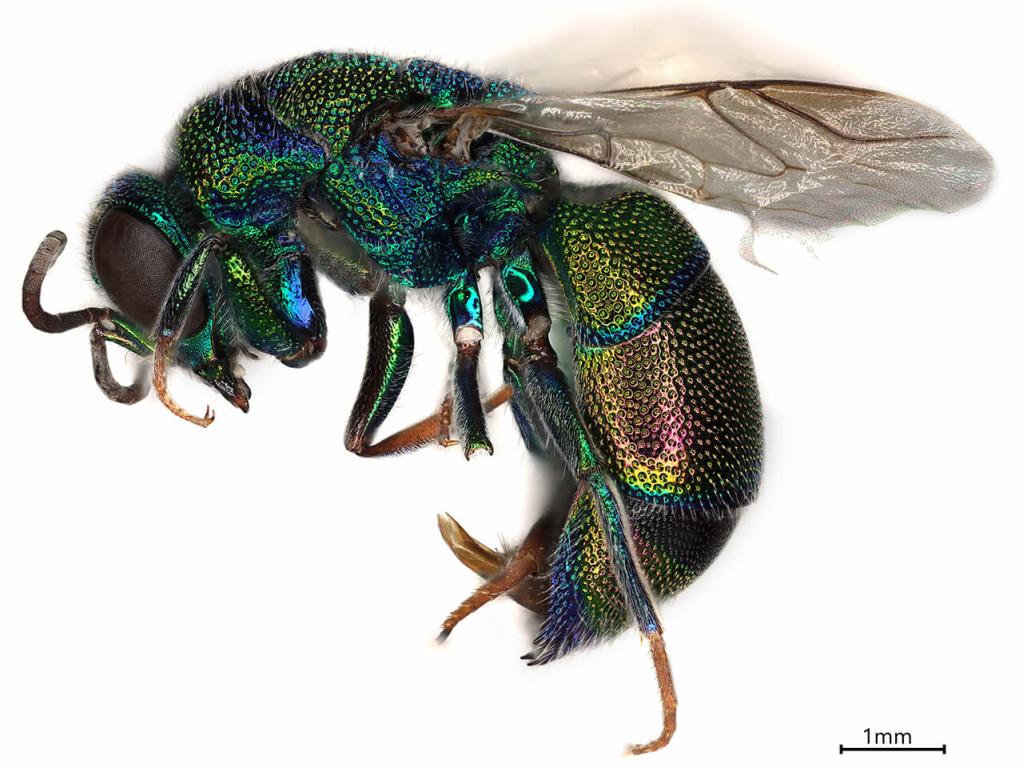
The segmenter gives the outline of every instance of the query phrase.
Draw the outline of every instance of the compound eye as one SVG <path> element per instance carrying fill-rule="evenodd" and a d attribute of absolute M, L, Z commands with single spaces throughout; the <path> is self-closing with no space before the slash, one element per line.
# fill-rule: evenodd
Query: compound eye
<path fill-rule="evenodd" d="M 170 241 L 158 228 L 128 210 L 114 207 L 106 212 L 97 226 L 93 243 L 93 262 L 100 284 L 121 311 L 144 330 L 149 331 L 156 325 L 172 282 L 181 263 L 181 257 Z M 182 336 L 191 336 L 202 327 L 206 319 L 206 311 L 202 300 L 197 300 L 185 321 Z"/>

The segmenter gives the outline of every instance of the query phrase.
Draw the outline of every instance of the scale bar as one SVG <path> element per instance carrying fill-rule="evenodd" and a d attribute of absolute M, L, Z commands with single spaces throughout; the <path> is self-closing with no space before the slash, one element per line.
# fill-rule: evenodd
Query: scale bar
<path fill-rule="evenodd" d="M 840 754 L 847 752 L 873 752 L 877 751 L 892 752 L 904 751 L 911 752 L 940 752 L 946 755 L 947 749 L 945 744 L 939 747 L 909 747 L 887 746 L 863 747 L 853 747 L 840 744 L 839 749 Z"/>

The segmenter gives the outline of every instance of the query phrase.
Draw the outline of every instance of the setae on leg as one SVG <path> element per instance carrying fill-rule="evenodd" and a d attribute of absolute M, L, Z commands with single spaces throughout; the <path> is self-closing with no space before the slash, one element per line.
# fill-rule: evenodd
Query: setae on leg
<path fill-rule="evenodd" d="M 477 374 L 477 365 L 483 334 L 481 298 L 473 273 L 466 272 L 449 286 L 445 299 L 445 305 L 452 329 L 456 350 L 453 386 L 453 413 L 467 460 L 480 449 L 493 455 L 493 447 L 487 435 L 484 417 L 485 412 L 480 399 Z"/>
<path fill-rule="evenodd" d="M 589 546 L 603 552 L 601 560 L 612 578 L 608 602 L 620 604 L 636 622 L 643 636 L 648 639 L 658 680 L 663 712 L 663 732 L 653 741 L 632 747 L 633 754 L 657 750 L 669 743 L 676 726 L 676 698 L 659 620 L 650 589 L 633 548 L 629 519 L 613 478 L 608 472 L 603 459 L 589 435 L 568 384 L 557 363 L 557 357 L 548 339 L 550 319 L 536 270 L 525 258 L 504 268 L 501 285 L 514 322 L 523 330 L 522 341 L 526 349 L 520 381 L 539 430 L 546 434 L 578 483 L 570 514 L 551 563 L 551 587 L 546 619 L 537 640 L 533 663 L 544 663 L 614 630 L 605 615 L 594 614 L 594 604 L 578 600 L 579 579 L 587 577 L 587 570 L 574 567 L 585 562 Z"/>
<path fill-rule="evenodd" d="M 430 416 L 383 439 L 376 443 L 364 445 L 358 455 L 369 457 L 387 456 L 409 452 L 430 444 L 438 444 L 440 436 L 446 434 L 450 417 L 449 405 L 443 404 L 439 410 Z M 506 384 L 494 391 L 482 404 L 483 411 L 487 413 L 509 401 L 512 396 L 512 387 Z"/>
<path fill-rule="evenodd" d="M 207 427 L 213 422 L 215 415 L 208 405 L 203 417 L 194 416 L 178 405 L 171 396 L 166 386 L 166 365 L 170 353 L 181 334 L 185 320 L 199 292 L 209 255 L 220 247 L 220 240 L 210 236 L 199 243 L 181 265 L 172 284 L 170 292 L 161 312 L 156 331 L 157 342 L 154 353 L 153 386 L 162 403 L 174 414 L 185 420 L 202 427 Z"/>
<path fill-rule="evenodd" d="M 482 316 L 479 293 L 473 276 L 467 273 L 449 287 L 445 302 L 457 349 L 452 395 L 446 398 L 436 413 L 377 442 L 369 442 L 393 405 L 405 381 L 413 347 L 413 330 L 404 309 L 383 290 L 371 300 L 370 347 L 362 384 L 347 428 L 346 447 L 361 456 L 374 457 L 407 452 L 431 443 L 447 446 L 457 444 L 449 438 L 449 426 L 454 417 L 467 458 L 479 449 L 494 452 L 486 433 L 485 414 L 505 403 L 512 397 L 513 387 L 507 383 L 484 400 L 480 398 L 477 375 L 477 364 L 482 336 Z"/>

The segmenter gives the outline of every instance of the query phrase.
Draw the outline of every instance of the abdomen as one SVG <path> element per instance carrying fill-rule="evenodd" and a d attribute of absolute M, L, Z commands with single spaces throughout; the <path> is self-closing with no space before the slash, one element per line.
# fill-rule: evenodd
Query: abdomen
<path fill-rule="evenodd" d="M 639 501 L 715 515 L 740 507 L 752 501 L 759 481 L 762 459 L 762 424 L 759 398 L 748 344 L 735 308 L 717 275 L 709 267 L 681 297 L 636 337 L 609 347 L 577 346 L 575 364 L 580 404 L 586 424 L 625 494 Z"/>
<path fill-rule="evenodd" d="M 634 503 L 717 516 L 751 502 L 756 492 L 762 464 L 762 417 L 752 360 L 743 327 L 727 291 L 710 266 L 706 248 L 684 218 L 669 203 L 645 192 L 625 192 L 595 203 L 559 202 L 541 242 L 567 297 L 574 325 L 577 395 L 584 421 L 623 493 Z"/>

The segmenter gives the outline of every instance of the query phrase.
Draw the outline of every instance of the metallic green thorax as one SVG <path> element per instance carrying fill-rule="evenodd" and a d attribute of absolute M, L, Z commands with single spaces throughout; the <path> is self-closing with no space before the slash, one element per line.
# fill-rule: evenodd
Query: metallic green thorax
<path fill-rule="evenodd" d="M 296 366 L 316 357 L 323 349 L 326 330 L 310 260 L 296 231 L 297 204 L 305 189 L 331 206 L 350 235 L 395 282 L 411 286 L 441 285 L 460 278 L 474 265 L 520 252 L 530 228 L 527 202 L 542 195 L 542 184 L 555 174 L 546 153 L 508 140 L 483 139 L 469 164 L 434 157 L 403 158 L 376 125 L 392 111 L 420 106 L 445 108 L 467 101 L 504 97 L 522 90 L 504 80 L 490 81 L 425 60 L 398 61 L 374 55 L 319 53 L 247 77 L 196 102 L 181 119 L 175 139 L 174 162 L 162 178 L 133 172 L 117 179 L 106 192 L 95 217 L 96 226 L 111 208 L 126 210 L 157 228 L 184 261 L 210 235 L 229 235 L 213 264 L 198 263 L 194 280 L 180 287 L 171 316 L 183 318 L 195 295 L 201 296 L 203 328 L 187 328 L 177 346 L 177 359 L 212 382 L 226 375 L 235 339 Z M 145 313 L 124 320 L 134 325 L 131 333 L 113 333 L 111 340 L 138 350 L 136 338 L 148 340 L 155 318 Z"/>
<path fill-rule="evenodd" d="M 475 262 L 506 256 L 521 245 L 527 218 L 526 199 L 540 194 L 541 183 L 555 173 L 546 153 L 508 140 L 491 139 L 468 164 L 435 157 L 402 157 L 387 134 L 371 130 L 391 110 L 419 105 L 444 108 L 460 102 L 500 97 L 522 90 L 506 81 L 489 81 L 424 60 L 398 61 L 372 55 L 323 53 L 305 57 L 242 80 L 226 90 L 199 101 L 182 120 L 177 139 L 180 176 L 194 193 L 202 215 L 220 230 L 258 238 L 272 225 L 293 215 L 294 204 L 304 186 L 312 183 L 355 239 L 396 281 L 411 286 L 441 285 Z M 457 219 L 454 230 L 447 222 Z"/>

